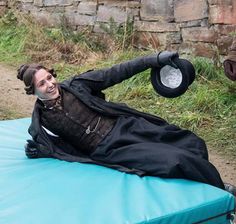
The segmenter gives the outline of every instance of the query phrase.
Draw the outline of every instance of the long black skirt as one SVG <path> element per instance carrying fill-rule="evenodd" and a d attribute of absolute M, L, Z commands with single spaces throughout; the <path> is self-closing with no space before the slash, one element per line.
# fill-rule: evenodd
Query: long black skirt
<path fill-rule="evenodd" d="M 203 140 L 190 131 L 181 129 L 174 125 L 167 125 L 159 126 L 151 123 L 143 118 L 129 117 L 120 117 L 112 130 L 98 146 L 94 152 L 90 155 L 92 159 L 107 163 L 120 165 L 132 169 L 132 168 L 144 171 L 145 175 L 156 176 L 166 178 L 181 178 L 193 180 L 205 183 L 224 189 L 224 185 L 218 172 L 214 166 L 208 161 L 208 154 L 205 143 Z"/>

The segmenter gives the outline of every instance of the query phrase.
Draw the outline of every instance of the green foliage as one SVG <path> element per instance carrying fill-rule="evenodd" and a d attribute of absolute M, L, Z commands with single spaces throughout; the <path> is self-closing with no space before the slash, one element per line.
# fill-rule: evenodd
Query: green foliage
<path fill-rule="evenodd" d="M 198 74 L 209 80 L 217 79 L 221 76 L 220 71 L 216 69 L 215 65 L 213 63 L 210 59 L 202 58 L 203 57 L 198 57 L 193 59 L 193 63 L 197 74 Z"/>
<path fill-rule="evenodd" d="M 115 40 L 119 48 L 123 50 L 131 45 L 132 41 L 133 31 L 133 21 L 128 17 L 125 22 L 124 24 L 120 24 L 116 23 L 113 17 L 111 17 L 108 24 L 100 23 L 100 28 L 108 34 L 111 38 Z"/>
<path fill-rule="evenodd" d="M 93 35 L 89 29 L 78 31 L 74 31 L 68 26 L 66 22 L 62 22 L 60 27 L 52 28 L 46 28 L 36 22 L 28 15 L 21 14 L 17 11 L 10 11 L 0 19 L 0 60 L 12 64 L 17 64 L 28 61 L 40 62 L 46 65 L 50 63 L 60 63 L 64 61 L 70 64 L 80 64 L 88 57 L 92 55 L 97 57 L 97 54 L 106 52 L 107 46 L 105 40 L 102 42 L 100 37 L 94 34 Z"/>
<path fill-rule="evenodd" d="M 229 35 L 235 37 L 236 36 L 236 32 L 230 32 Z"/>
<path fill-rule="evenodd" d="M 6 25 L 4 26 L 11 25 L 16 25 L 17 21 L 17 19 L 13 11 L 11 10 L 10 10 L 5 14 L 4 14 L 0 21 L 0 24 L 1 26 Z"/>
<path fill-rule="evenodd" d="M 67 20 L 63 15 L 61 18 L 61 22 L 59 26 L 60 27 L 52 28 L 44 28 L 45 31 L 47 35 L 55 41 L 64 43 L 67 42 L 71 42 L 74 44 L 80 44 L 88 48 L 92 51 L 105 51 L 106 49 L 105 43 L 102 42 L 99 36 L 94 34 L 90 28 L 85 28 L 78 31 L 73 30 L 69 25 Z"/>
<path fill-rule="evenodd" d="M 2 17 L 0 21 L 0 31 L 1 29 L 0 36 L 0 60 L 3 62 L 15 61 L 13 62 L 16 63 L 22 59 L 26 60 L 27 56 L 22 55 L 24 47 L 25 41 L 25 37 L 27 34 L 27 30 L 24 26 L 20 29 L 17 28 L 17 20 L 12 11 L 8 11 L 10 12 L 6 14 Z"/>

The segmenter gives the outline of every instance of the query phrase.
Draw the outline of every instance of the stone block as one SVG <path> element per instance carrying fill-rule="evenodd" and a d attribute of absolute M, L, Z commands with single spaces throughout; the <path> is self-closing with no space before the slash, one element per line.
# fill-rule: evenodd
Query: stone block
<path fill-rule="evenodd" d="M 180 44 L 182 41 L 181 37 L 180 32 L 170 32 L 169 34 L 168 32 L 167 39 L 167 44 Z"/>
<path fill-rule="evenodd" d="M 97 4 L 96 2 L 89 1 L 87 2 L 80 2 L 78 6 L 78 12 L 81 14 L 90 15 L 94 15 L 96 14 Z"/>
<path fill-rule="evenodd" d="M 112 0 L 98 0 L 98 4 L 101 5 L 111 6 L 120 7 L 136 8 L 139 8 L 140 6 L 140 2 L 139 0 L 137 1 L 128 1 Z"/>
<path fill-rule="evenodd" d="M 46 11 L 47 10 L 43 10 L 41 11 L 32 11 L 31 13 L 38 22 L 39 22 L 43 25 L 53 27 L 60 25 L 62 16 L 62 14 L 58 13 L 53 13 L 53 14 Z"/>
<path fill-rule="evenodd" d="M 169 22 L 174 21 L 174 15 L 173 0 L 141 0 L 141 7 L 140 12 L 141 20 L 150 20 L 155 21 L 153 20 L 160 21 L 165 21 Z"/>
<path fill-rule="evenodd" d="M 42 7 L 43 5 L 43 0 L 34 0 L 34 5 L 37 6 Z"/>
<path fill-rule="evenodd" d="M 224 2 L 223 1 L 219 4 L 215 5 L 210 5 L 209 10 L 209 22 L 212 24 L 236 24 L 236 1 L 234 0 L 229 3 L 228 1 Z"/>
<path fill-rule="evenodd" d="M 195 20 L 203 19 L 208 17 L 208 6 L 206 0 L 199 0 L 195 1 L 189 0 L 176 0 L 174 6 L 174 13 L 175 21 L 177 22 L 181 22 Z"/>
<path fill-rule="evenodd" d="M 189 55 L 193 55 L 193 51 L 192 46 L 193 43 L 189 44 L 191 43 L 188 43 L 182 42 L 179 47 L 179 49 L 178 53 L 181 55 L 185 55 L 185 54 Z"/>
<path fill-rule="evenodd" d="M 44 0 L 44 5 L 47 6 L 58 6 L 56 5 L 61 6 L 66 6 L 71 5 L 73 4 L 73 0 Z"/>
<path fill-rule="evenodd" d="M 74 6 L 68 6 L 66 7 L 65 8 L 65 13 L 68 14 L 72 14 L 77 13 L 78 9 L 78 7 Z"/>
<path fill-rule="evenodd" d="M 226 35 L 228 36 L 234 33 L 236 33 L 236 24 L 234 25 L 222 25 L 218 24 L 214 26 L 216 31 L 220 34 L 222 35 Z"/>
<path fill-rule="evenodd" d="M 141 11 L 137 8 L 127 8 L 126 11 L 130 18 L 139 17 L 139 12 Z"/>
<path fill-rule="evenodd" d="M 180 28 L 193 27 L 204 27 L 208 26 L 208 18 L 206 18 L 204 19 L 196 20 L 183 22 L 179 23 Z"/>
<path fill-rule="evenodd" d="M 208 0 L 208 4 L 211 5 L 213 5 L 217 3 L 219 1 L 217 0 Z"/>
<path fill-rule="evenodd" d="M 7 1 L 0 1 L 0 6 L 6 6 L 7 5 Z"/>
<path fill-rule="evenodd" d="M 49 6 L 51 7 L 46 7 L 45 10 L 50 13 L 53 14 L 59 14 L 57 13 L 63 14 L 65 10 L 64 11 L 64 7 L 60 6 Z"/>
<path fill-rule="evenodd" d="M 4 6 L 0 6 L 0 17 L 1 17 L 5 14 L 6 10 L 6 7 Z"/>
<path fill-rule="evenodd" d="M 65 13 L 65 17 L 70 25 L 75 26 L 91 26 L 95 24 L 95 21 L 96 17 L 94 16 L 82 15 L 78 13 Z"/>
<path fill-rule="evenodd" d="M 206 27 L 193 27 L 189 28 L 183 28 L 182 31 L 182 37 L 184 42 L 187 41 L 199 42 L 203 42 L 214 43 L 217 38 L 217 34 L 214 29 L 210 29 Z"/>
<path fill-rule="evenodd" d="M 31 12 L 37 11 L 35 10 L 38 8 L 35 8 L 37 7 L 30 3 L 23 3 L 25 4 L 21 4 L 21 10 L 24 12 L 28 12 L 26 13 Z"/>
<path fill-rule="evenodd" d="M 172 44 L 180 44 L 181 42 L 181 36 L 179 32 L 167 32 L 165 33 L 159 33 L 157 34 L 158 36 L 159 41 L 161 46 L 165 46 L 166 47 Z"/>
<path fill-rule="evenodd" d="M 102 22 L 109 22 L 112 17 L 116 23 L 124 23 L 127 19 L 129 15 L 126 13 L 125 9 L 119 8 L 120 7 L 116 7 L 104 6 L 102 5 L 98 7 L 97 16 L 97 21 Z"/>
<path fill-rule="evenodd" d="M 22 4 L 27 3 L 33 3 L 33 0 L 21 0 L 21 3 L 24 3 Z"/>
<path fill-rule="evenodd" d="M 17 7 L 17 8 L 21 5 L 19 4 L 23 4 L 21 2 L 16 0 L 14 1 L 10 0 L 6 0 L 6 4 L 8 8 L 13 8 Z"/>
<path fill-rule="evenodd" d="M 233 1 L 231 0 L 208 0 L 208 4 L 210 5 L 214 5 L 221 4 L 223 2 L 227 4 L 231 3 Z"/>
<path fill-rule="evenodd" d="M 233 37 L 231 36 L 222 36 L 217 40 L 216 44 L 217 42 L 218 50 L 219 50 L 219 54 L 223 55 L 227 55 L 228 52 L 233 42 Z"/>
<path fill-rule="evenodd" d="M 181 54 L 189 54 L 193 55 L 198 56 L 209 58 L 215 58 L 217 54 L 218 50 L 216 45 L 208 43 L 203 43 L 197 42 L 199 43 L 188 42 L 184 42 L 180 45 L 179 52 Z"/>
<path fill-rule="evenodd" d="M 162 47 L 160 41 L 159 41 L 157 33 L 141 32 L 135 32 L 133 44 L 136 47 L 143 49 L 160 49 Z"/>
<path fill-rule="evenodd" d="M 137 31 L 141 31 L 158 32 L 175 32 L 180 30 L 178 24 L 174 23 L 168 23 L 158 22 L 140 21 L 135 21 L 134 23 L 134 27 Z"/>
<path fill-rule="evenodd" d="M 91 26 L 95 24 L 96 17 L 94 16 L 80 15 L 76 15 L 75 20 L 75 24 L 73 25 L 87 26 Z"/>
<path fill-rule="evenodd" d="M 180 42 L 181 44 L 181 39 L 180 34 L 179 32 L 163 33 L 159 33 L 141 32 L 136 32 L 134 36 L 134 45 L 140 48 L 156 49 L 163 48 L 161 49 L 165 49 L 169 46 L 172 45 L 176 47 L 177 47 Z"/>
<path fill-rule="evenodd" d="M 212 44 L 204 43 L 196 43 L 198 44 L 194 45 L 194 52 L 193 50 L 194 55 L 199 56 L 205 57 L 213 59 L 216 58 L 217 54 L 218 54 L 218 50 L 216 45 Z"/>

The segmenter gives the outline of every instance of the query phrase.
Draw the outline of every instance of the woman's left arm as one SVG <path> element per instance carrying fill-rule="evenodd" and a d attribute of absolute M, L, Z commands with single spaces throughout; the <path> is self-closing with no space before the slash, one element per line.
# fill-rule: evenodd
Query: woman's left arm
<path fill-rule="evenodd" d="M 124 62 L 105 69 L 97 70 L 86 72 L 76 77 L 76 79 L 82 82 L 94 91 L 100 91 L 119 83 L 133 76 L 150 68 L 155 67 L 159 67 L 166 64 L 172 64 L 172 58 L 179 56 L 177 52 L 172 52 L 164 51 L 159 54 L 157 53 L 150 55 L 142 57 L 135 58 L 135 59 Z"/>

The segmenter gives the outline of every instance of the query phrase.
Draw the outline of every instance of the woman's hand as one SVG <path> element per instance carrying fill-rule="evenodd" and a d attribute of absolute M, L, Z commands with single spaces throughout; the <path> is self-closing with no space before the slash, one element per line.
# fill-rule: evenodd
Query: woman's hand
<path fill-rule="evenodd" d="M 28 158 L 36 158 L 38 157 L 38 153 L 37 144 L 35 141 L 31 140 L 27 140 L 27 143 L 25 145 L 25 153 Z"/>
<path fill-rule="evenodd" d="M 178 52 L 172 51 L 174 52 L 168 51 L 163 51 L 159 53 L 157 58 L 158 62 L 158 63 L 161 67 L 167 65 L 169 65 L 177 69 L 178 67 L 173 61 L 174 58 L 179 57 L 179 56 Z"/>

